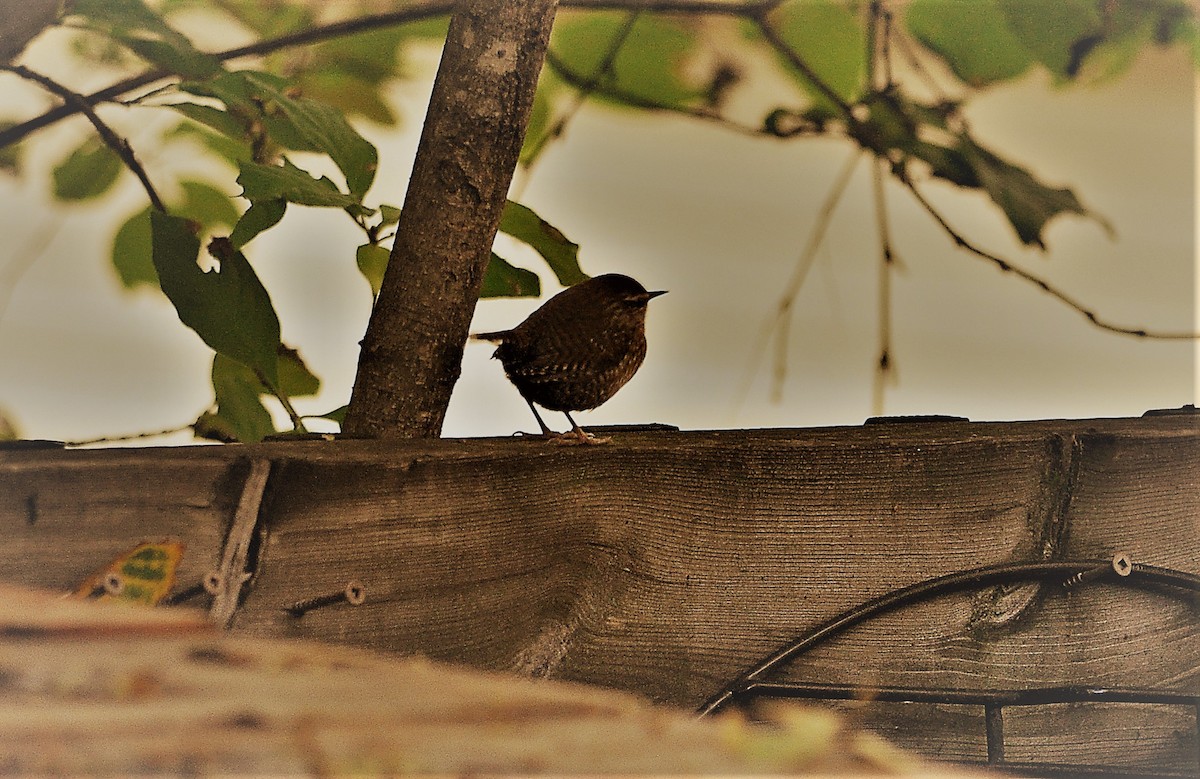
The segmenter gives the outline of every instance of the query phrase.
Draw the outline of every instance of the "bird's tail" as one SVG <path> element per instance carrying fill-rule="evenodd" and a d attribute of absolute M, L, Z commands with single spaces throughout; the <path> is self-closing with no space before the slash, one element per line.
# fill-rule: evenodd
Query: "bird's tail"
<path fill-rule="evenodd" d="M 472 333 L 469 337 L 475 340 L 489 341 L 495 343 L 499 343 L 505 340 L 511 332 L 511 330 L 506 330 L 483 333 Z"/>

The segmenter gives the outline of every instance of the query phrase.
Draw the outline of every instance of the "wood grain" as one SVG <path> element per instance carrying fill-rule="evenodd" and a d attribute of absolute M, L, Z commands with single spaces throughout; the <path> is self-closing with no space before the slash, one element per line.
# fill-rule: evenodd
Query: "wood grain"
<path fill-rule="evenodd" d="M 846 608 L 934 576 L 1001 562 L 1108 557 L 1122 549 L 1140 562 L 1200 572 L 1200 420 L 1184 416 L 1140 419 L 989 423 L 936 422 L 803 430 L 616 433 L 608 446 L 567 448 L 516 439 L 271 444 L 125 452 L 0 452 L 0 520 L 11 543 L 0 543 L 0 566 L 10 580 L 67 588 L 146 533 L 186 539 L 191 575 L 217 567 L 250 459 L 270 460 L 271 473 L 246 565 L 251 576 L 231 628 L 245 635 L 305 637 L 640 692 L 659 702 L 694 707 L 758 659 Z M 832 683 L 981 689 L 1096 684 L 1200 690 L 1200 625 L 1195 598 L 1095 583 L 1068 593 L 1055 584 L 951 595 L 878 618 L 799 658 L 783 678 Z M 284 609 L 299 600 L 340 591 L 352 580 L 366 586 L 364 605 L 332 604 L 295 618 Z M 1196 745 L 1184 722 L 1177 742 L 1137 759 L 1177 766 Z M 967 743 L 959 724 L 925 734 L 948 745 Z M 27 522 L 30 494 L 35 498 L 37 521 Z M 926 719 L 965 723 L 975 716 Z"/>

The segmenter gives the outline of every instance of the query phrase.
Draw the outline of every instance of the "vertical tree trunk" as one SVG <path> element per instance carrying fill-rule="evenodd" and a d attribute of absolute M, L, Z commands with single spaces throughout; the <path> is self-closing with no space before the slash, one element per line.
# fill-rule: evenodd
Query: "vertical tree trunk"
<path fill-rule="evenodd" d="M 362 345 L 356 380 L 343 428 L 348 437 L 437 437 L 440 433 L 451 391 L 460 373 L 463 347 L 523 139 L 558 0 L 460 0 L 452 18 L 387 270 Z"/>

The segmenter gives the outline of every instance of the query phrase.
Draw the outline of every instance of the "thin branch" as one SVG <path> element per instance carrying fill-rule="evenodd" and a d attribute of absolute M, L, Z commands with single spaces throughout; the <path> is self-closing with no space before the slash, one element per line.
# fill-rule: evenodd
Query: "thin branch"
<path fill-rule="evenodd" d="M 885 391 L 889 380 L 894 381 L 896 377 L 894 357 L 892 351 L 892 297 L 891 278 L 894 267 L 894 253 L 885 199 L 884 172 L 886 161 L 877 158 L 872 169 L 872 180 L 876 219 L 880 245 L 878 316 L 879 334 L 879 348 L 877 365 L 873 376 L 872 399 L 873 414 L 878 417 L 884 414 Z"/>
<path fill-rule="evenodd" d="M 216 59 L 223 62 L 245 57 L 269 54 L 283 49 L 345 37 L 359 33 L 401 25 L 450 14 L 455 6 L 453 0 L 424 0 L 397 11 L 369 15 L 319 26 L 211 54 Z M 780 0 L 749 0 L 743 3 L 723 2 L 719 0 L 562 0 L 559 7 L 592 10 L 635 10 L 647 12 L 693 15 L 755 16 L 765 13 L 779 4 Z M 79 105 L 67 104 L 53 109 L 25 122 L 0 131 L 0 148 L 20 141 L 33 132 L 81 112 Z M 156 69 L 123 80 L 96 92 L 80 96 L 89 105 L 114 100 L 125 94 L 170 77 L 172 72 Z"/>
<path fill-rule="evenodd" d="M 781 36 L 771 23 L 767 19 L 765 13 L 760 12 L 750 16 L 767 42 L 790 64 L 803 75 L 827 99 L 836 106 L 846 119 L 852 119 L 851 106 L 815 73 L 811 68 Z"/>
<path fill-rule="evenodd" d="M 764 323 L 751 354 L 746 374 L 736 405 L 740 408 L 748 395 L 759 366 L 774 333 L 776 349 L 773 380 L 771 390 L 772 400 L 778 401 L 786 368 L 787 346 L 787 336 L 791 326 L 792 307 L 812 265 L 836 208 L 848 185 L 854 170 L 862 156 L 861 150 L 856 148 L 843 166 L 817 214 L 813 230 L 774 312 Z"/>
<path fill-rule="evenodd" d="M 1141 338 L 1160 340 L 1200 340 L 1200 333 L 1183 331 L 1164 331 L 1130 327 L 1116 324 L 1102 318 L 1095 312 L 1060 289 L 1034 274 L 1018 267 L 997 255 L 982 249 L 969 241 L 944 218 L 923 195 L 905 172 L 893 167 L 893 174 L 912 194 L 918 203 L 953 241 L 957 246 L 982 259 L 989 261 L 1002 271 L 1011 273 L 1051 296 L 1083 316 L 1093 325 L 1109 332 Z"/>
<path fill-rule="evenodd" d="M 65 104 L 74 104 L 90 121 L 103 141 L 121 160 L 124 164 L 138 179 L 147 193 L 151 203 L 156 210 L 165 213 L 166 208 L 141 164 L 137 159 L 128 141 L 117 135 L 96 113 L 85 97 L 63 86 L 52 79 L 20 65 L 7 65 L 2 68 L 39 85 L 64 100 Z"/>
<path fill-rule="evenodd" d="M 567 124 L 576 116 L 588 99 L 595 91 L 602 80 L 614 74 L 615 61 L 641 14 L 640 9 L 628 13 L 592 75 L 578 84 L 571 84 L 576 87 L 575 101 L 554 124 L 535 143 L 530 152 L 530 162 L 525 167 L 530 168 L 551 140 L 559 138 L 565 131 Z M 551 50 L 547 49 L 547 58 L 551 57 Z"/>
<path fill-rule="evenodd" d="M 729 130 L 753 137 L 767 137 L 779 139 L 794 137 L 800 132 L 787 135 L 769 132 L 762 128 L 739 123 L 720 115 L 705 107 L 663 104 L 640 96 L 612 85 L 595 84 L 592 88 L 591 94 L 606 97 L 630 107 L 644 110 L 676 114 L 717 124 Z M 546 64 L 570 86 L 580 89 L 589 82 L 587 77 L 571 70 L 564 61 L 552 52 L 547 52 Z"/>

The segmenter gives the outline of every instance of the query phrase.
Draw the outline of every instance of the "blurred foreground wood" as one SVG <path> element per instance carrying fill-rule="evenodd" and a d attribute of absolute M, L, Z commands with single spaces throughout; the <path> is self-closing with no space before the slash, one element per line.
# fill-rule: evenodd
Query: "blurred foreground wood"
<path fill-rule="evenodd" d="M 202 614 L 77 600 L 0 586 L 0 767 L 5 774 L 66 775 L 257 775 L 618 773 L 622 774 L 779 773 L 928 774 L 931 767 L 850 726 L 835 714 L 793 707 L 779 711 L 777 729 L 751 726 L 736 717 L 699 721 L 690 713 L 653 706 L 631 695 L 563 683 L 530 681 L 313 642 L 238 638 L 221 635 Z"/>
<path fill-rule="evenodd" d="M 173 540 L 186 544 L 175 589 L 237 635 L 314 639 L 631 691 L 661 703 L 694 708 L 766 654 L 848 608 L 933 577 L 1000 563 L 1109 558 L 1121 550 L 1138 562 L 1200 574 L 1200 416 L 1181 415 L 1128 419 L 979 423 L 932 421 L 800 430 L 614 432 L 608 446 L 566 447 L 520 439 L 298 442 L 135 450 L 0 451 L 0 580 L 72 592 L 102 565 L 142 541 Z M 959 592 L 880 617 L 794 660 L 782 679 L 871 689 L 883 686 L 983 690 L 1095 685 L 1200 693 L 1200 611 L 1194 597 L 1100 583 L 1069 590 L 1051 582 Z M 1193 776 L 1198 753 L 1195 706 L 1075 704 L 1023 708 L 1005 720 L 1006 755 L 1015 761 L 1107 765 Z M 988 756 L 982 707 L 879 702 L 855 708 L 856 718 L 896 742 L 939 759 L 984 762 Z M 352 581 L 364 587 L 363 605 L 334 602 L 296 617 L 287 610 L 298 601 L 342 591 Z M 215 599 L 197 587 L 211 573 L 221 585 Z"/>

